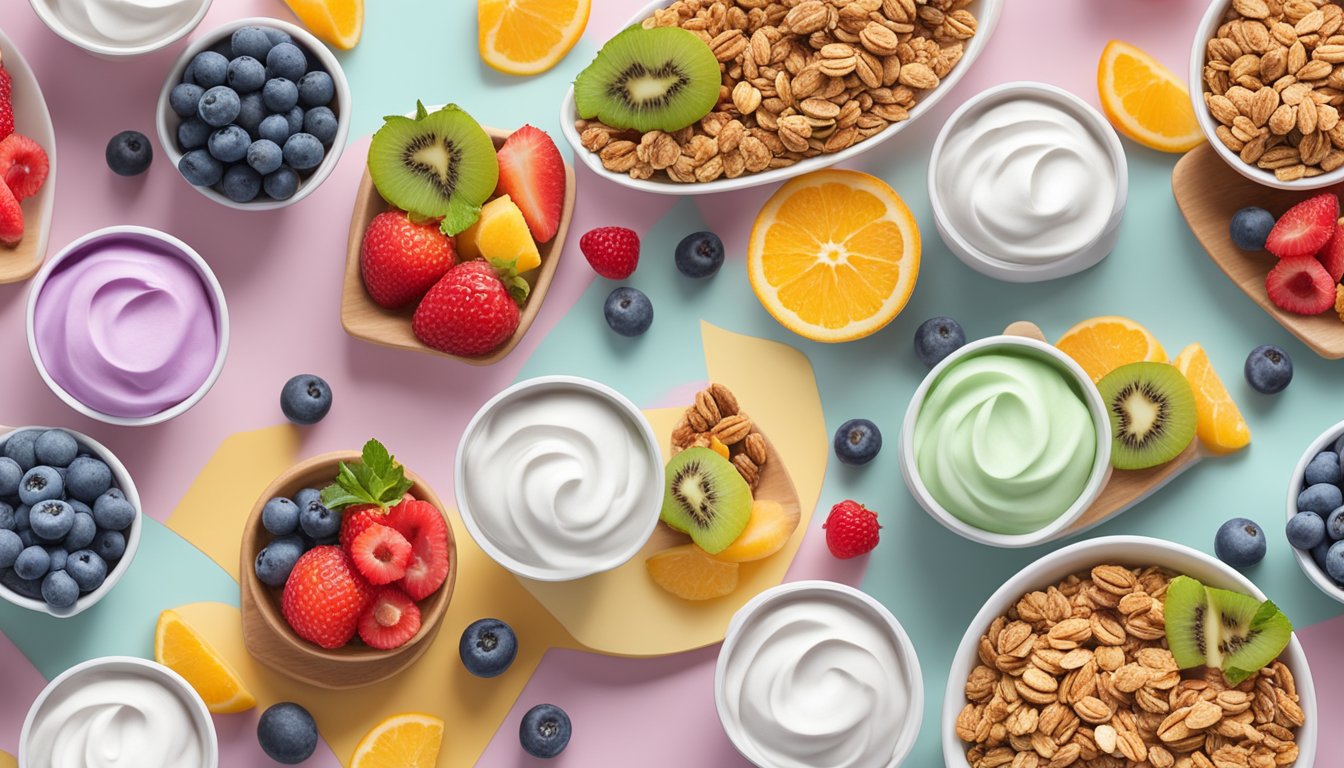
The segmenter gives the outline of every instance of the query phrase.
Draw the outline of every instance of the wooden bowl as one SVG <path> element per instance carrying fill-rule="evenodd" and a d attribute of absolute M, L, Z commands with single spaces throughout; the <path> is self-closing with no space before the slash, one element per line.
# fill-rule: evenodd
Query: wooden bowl
<path fill-rule="evenodd" d="M 353 643 L 338 649 L 327 650 L 299 638 L 286 623 L 281 612 L 281 591 L 262 584 L 255 576 L 254 563 L 257 554 L 272 537 L 261 524 L 262 509 L 267 501 L 278 496 L 291 497 L 304 487 L 323 487 L 335 479 L 339 462 L 359 461 L 361 454 L 352 450 L 322 454 L 297 464 L 270 484 L 254 505 L 244 529 L 240 555 L 240 598 L 244 642 L 249 654 L 265 665 L 305 683 L 328 689 L 347 689 L 379 683 L 411 665 L 429 648 L 442 623 L 453 592 L 457 570 L 457 552 L 451 523 L 447 518 L 450 567 L 444 585 L 435 593 L 419 603 L 422 616 L 422 628 L 409 642 L 399 648 L 384 651 Z M 442 511 L 446 508 L 440 498 L 417 476 L 407 469 L 406 476 L 413 482 L 411 493 Z"/>
<path fill-rule="evenodd" d="M 363 286 L 360 264 L 360 250 L 365 231 L 374 217 L 394 208 L 383 199 L 374 186 L 366 165 L 352 212 L 341 306 L 341 323 L 349 335 L 379 345 L 439 355 L 474 365 L 490 365 L 502 360 L 516 347 L 530 327 L 540 309 L 556 270 L 572 217 L 575 198 L 575 175 L 572 167 L 565 163 L 566 188 L 559 227 L 551 241 L 538 245 L 542 265 L 523 276 L 532 288 L 522 309 L 518 329 L 504 344 L 489 354 L 473 357 L 450 355 L 430 348 L 414 336 L 411 326 L 415 305 L 396 310 L 386 309 L 374 303 Z M 497 150 L 509 135 L 507 131 L 484 126 Z"/>
<path fill-rule="evenodd" d="M 23 281 L 35 274 L 42 265 L 47 249 L 51 218 L 54 207 L 57 160 L 54 128 L 36 77 L 12 41 L 0 29 L 0 60 L 13 79 L 12 97 L 16 131 L 34 140 L 47 154 L 49 165 L 48 177 L 37 194 L 21 203 L 25 225 L 25 235 L 16 247 L 0 246 L 0 284 Z"/>

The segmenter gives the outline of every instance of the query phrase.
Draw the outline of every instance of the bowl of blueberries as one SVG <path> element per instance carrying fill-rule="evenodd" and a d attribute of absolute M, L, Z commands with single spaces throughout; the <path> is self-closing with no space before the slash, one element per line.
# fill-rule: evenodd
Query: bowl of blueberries
<path fill-rule="evenodd" d="M 1285 534 L 1301 570 L 1316 587 L 1337 601 L 1344 603 L 1344 455 L 1344 420 L 1328 429 L 1315 439 L 1299 459 L 1288 488 L 1286 504 L 1287 520 Z"/>
<path fill-rule="evenodd" d="M 0 433 L 0 598 L 21 607 L 59 617 L 72 617 L 92 607 L 110 592 L 129 567 L 138 547 L 142 527 L 141 504 L 134 484 L 124 465 L 104 446 L 85 435 L 71 430 L 43 427 L 26 427 Z"/>
<path fill-rule="evenodd" d="M 297 203 L 320 185 L 336 166 L 349 134 L 350 89 L 338 59 L 317 39 L 296 25 L 269 18 L 248 18 L 225 24 L 197 39 L 182 52 L 166 78 L 158 101 L 156 124 L 161 146 L 183 177 L 203 195 L 227 207 L 243 210 L 271 210 Z"/>

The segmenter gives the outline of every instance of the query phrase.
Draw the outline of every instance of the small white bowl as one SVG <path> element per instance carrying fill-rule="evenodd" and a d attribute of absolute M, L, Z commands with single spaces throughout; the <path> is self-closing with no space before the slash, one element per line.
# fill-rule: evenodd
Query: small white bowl
<path fill-rule="evenodd" d="M 455 492 L 461 517 L 472 538 L 495 562 L 518 576 L 538 581 L 556 582 L 571 581 L 614 569 L 629 561 L 648 541 L 659 521 L 664 491 L 664 469 L 658 440 L 641 410 L 621 393 L 599 382 L 580 377 L 553 375 L 532 378 L 515 383 L 497 394 L 481 406 L 462 433 L 455 460 Z M 525 561 L 506 551 L 486 534 L 471 506 L 467 491 L 466 459 L 479 425 L 498 410 L 507 409 L 518 399 L 551 391 L 581 391 L 605 401 L 631 424 L 641 437 L 649 468 L 649 486 L 636 513 L 644 519 L 641 525 L 620 548 L 599 556 L 589 557 L 583 565 L 568 569 Z"/>
<path fill-rule="evenodd" d="M 1142 536 L 1111 536 L 1087 540 L 1059 549 L 1026 566 L 994 592 L 971 622 L 956 651 L 951 664 L 942 711 L 942 746 L 946 768 L 971 768 L 964 756 L 967 746 L 956 734 L 956 719 L 966 702 L 965 684 L 973 668 L 979 664 L 978 649 L 979 639 L 996 617 L 1003 615 L 1027 593 L 1054 585 L 1068 576 L 1104 564 L 1163 567 L 1178 574 L 1185 574 L 1211 586 L 1243 592 L 1262 600 L 1267 598 L 1248 578 L 1215 558 L 1179 544 Z M 1300 755 L 1293 765 L 1308 768 L 1314 764 L 1319 723 L 1318 709 L 1311 672 L 1305 653 L 1295 633 L 1279 658 L 1293 674 L 1306 722 L 1296 735 Z"/>
<path fill-rule="evenodd" d="M 146 227 L 123 225 L 96 230 L 76 239 L 47 261 L 31 282 L 26 307 L 26 328 L 29 351 L 42 379 L 63 402 L 81 414 L 106 423 L 121 426 L 145 426 L 164 422 L 187 411 L 202 399 L 215 383 L 223 369 L 229 345 L 229 317 L 223 289 L 206 261 L 186 243 L 167 233 Z M 214 318 L 219 340 L 214 366 L 203 383 L 190 397 L 163 411 L 144 417 L 126 417 L 103 413 L 87 406 L 61 387 L 49 374 L 41 358 L 35 334 L 35 315 L 38 298 L 47 280 L 66 258 L 81 253 L 88 244 L 106 238 L 120 238 L 129 236 L 156 242 L 184 259 L 196 270 L 211 296 L 215 314 Z"/>
<path fill-rule="evenodd" d="M 32 768 L 36 765 L 46 765 L 46 756 L 31 755 L 28 744 L 37 720 L 48 700 L 59 693 L 77 690 L 95 679 L 111 675 L 138 677 L 160 686 L 178 698 L 187 710 L 201 746 L 202 760 L 201 768 L 219 768 L 219 750 L 217 734 L 209 711 L 198 693 L 176 672 L 155 662 L 135 657 L 109 656 L 89 660 L 67 669 L 51 681 L 39 694 L 29 709 L 20 733 L 18 759 L 19 768 Z"/>
<path fill-rule="evenodd" d="M 1304 452 L 1295 467 L 1288 486 L 1286 501 L 1286 519 L 1291 519 L 1297 512 L 1297 498 L 1302 489 L 1304 473 L 1307 465 L 1315 455 L 1331 448 L 1337 439 L 1344 435 L 1344 420 L 1326 430 L 1312 442 Z M 1322 592 L 1339 602 L 1344 603 L 1344 590 L 1321 568 L 1317 565 L 1310 552 L 1299 550 L 1293 546 L 1292 551 L 1299 567 L 1307 578 Z"/>
<path fill-rule="evenodd" d="M 251 202 L 237 203 L 210 187 L 197 187 L 181 180 L 210 200 L 232 209 L 248 211 L 267 211 L 287 207 L 304 199 L 326 180 L 335 169 L 347 142 L 350 128 L 352 99 L 348 80 L 339 61 L 323 43 L 307 31 L 291 23 L 268 17 L 250 17 L 226 23 L 200 36 L 184 49 L 170 69 L 160 92 L 156 109 L 156 128 L 161 148 L 175 169 L 185 153 L 178 146 L 177 129 L 182 120 L 171 108 L 170 95 L 173 88 L 180 83 L 187 67 L 197 54 L 215 47 L 232 36 L 233 32 L 243 27 L 254 26 L 277 29 L 289 34 L 304 52 L 314 57 L 331 77 L 335 87 L 335 98 L 330 107 L 338 120 L 338 131 L 332 145 L 326 149 L 322 162 L 306 177 L 301 177 L 297 191 L 287 200 L 259 197 Z"/>
<path fill-rule="evenodd" d="M 853 612 L 864 614 L 889 628 L 891 641 L 895 649 L 906 690 L 906 715 L 902 722 L 885 724 L 901 731 L 891 758 L 885 766 L 899 766 L 912 750 L 921 728 L 924 706 L 924 692 L 921 669 L 914 645 L 899 622 L 886 607 L 868 594 L 844 584 L 822 580 L 785 583 L 761 592 L 739 609 L 731 620 L 717 658 L 715 673 L 715 703 L 721 724 L 733 745 L 744 758 L 758 766 L 768 766 L 752 738 L 733 722 L 726 699 L 728 667 L 741 634 L 759 615 L 784 602 L 810 598 L 840 603 Z M 806 695 L 806 691 L 795 691 L 796 695 Z"/>
<path fill-rule="evenodd" d="M 1117 241 L 1127 200 L 1128 176 L 1126 156 L 1118 136 L 1105 118 L 1080 98 L 1060 88 L 1043 83 L 1021 81 L 1006 83 L 987 89 L 963 103 L 945 122 L 937 137 L 929 158 L 928 190 L 937 230 L 946 246 L 968 266 L 985 275 L 1009 282 L 1022 283 L 1049 280 L 1077 273 L 1096 265 L 1112 251 Z M 949 137 L 960 129 L 965 120 L 1002 103 L 1019 100 L 1044 102 L 1074 117 L 1107 151 L 1115 179 L 1115 200 L 1108 219 L 1096 237 L 1080 249 L 1057 260 L 1036 264 L 1024 264 L 1005 260 L 976 246 L 959 233 L 949 213 L 949 207 L 963 205 L 964 201 L 944 200 L 938 183 L 941 154 Z"/>
<path fill-rule="evenodd" d="M 180 26 L 157 38 L 130 44 L 117 44 L 93 39 L 71 27 L 58 11 L 51 7 L 59 0 L 29 0 L 34 12 L 45 25 L 60 37 L 92 54 L 101 58 L 115 60 L 142 55 L 164 48 L 185 36 L 197 27 L 206 14 L 211 4 L 211 0 L 181 0 L 185 3 L 193 3 L 197 6 L 193 15 Z"/>
<path fill-rule="evenodd" d="M 575 123 L 578 118 L 572 85 L 567 91 L 561 104 L 560 119 L 561 130 L 573 149 L 574 156 L 598 176 L 626 187 L 640 191 L 681 196 L 716 193 L 775 183 L 850 160 L 899 134 L 930 110 L 956 86 L 988 44 L 1004 5 L 1004 0 L 972 0 L 967 7 L 977 18 L 977 31 L 965 48 L 963 57 L 934 90 L 923 95 L 911 110 L 908 120 L 890 125 L 884 130 L 841 151 L 804 159 L 788 167 L 755 173 L 746 173 L 734 179 L 722 178 L 706 183 L 680 183 L 664 178 L 637 180 L 624 173 L 615 173 L 604 168 L 599 155 L 583 148 Z M 626 26 L 638 24 L 658 10 L 671 4 L 671 0 L 653 0 L 634 15 Z"/>
<path fill-rule="evenodd" d="M 129 472 L 119 459 L 107 448 L 87 435 L 61 426 L 60 429 L 74 436 L 80 447 L 105 463 L 111 470 L 115 487 L 119 488 L 138 513 L 125 533 L 126 547 L 122 557 L 108 573 L 102 585 L 90 592 L 81 595 L 71 607 L 63 609 L 54 608 L 42 600 L 29 598 L 18 594 L 0 584 L 0 598 L 16 606 L 60 618 L 73 617 L 91 608 L 107 596 L 128 570 L 137 553 L 142 531 L 143 511 L 137 489 Z M 17 433 L 31 430 L 44 431 L 55 427 L 31 426 L 11 430 L 0 435 L 0 446 Z"/>
<path fill-rule="evenodd" d="M 989 337 L 967 344 L 945 358 L 928 373 L 913 395 L 903 422 L 899 447 L 899 463 L 907 486 L 917 502 L 936 520 L 950 530 L 970 540 L 997 547 L 1012 548 L 1030 547 L 1053 539 L 1080 517 L 1103 490 L 1112 470 L 1110 460 L 1112 437 L 1109 417 L 1104 403 L 1095 385 L 1077 363 L 1053 346 L 1030 338 L 1003 335 Z M 1097 441 L 1093 466 L 1086 485 L 1076 501 L 1061 515 L 1044 527 L 1026 534 L 1004 534 L 983 530 L 962 521 L 953 515 L 934 499 L 920 478 L 914 448 L 915 424 L 929 390 L 947 369 L 965 358 L 1004 348 L 1020 354 L 1024 353 L 1053 364 L 1062 372 L 1070 376 L 1084 399 L 1093 420 Z"/>

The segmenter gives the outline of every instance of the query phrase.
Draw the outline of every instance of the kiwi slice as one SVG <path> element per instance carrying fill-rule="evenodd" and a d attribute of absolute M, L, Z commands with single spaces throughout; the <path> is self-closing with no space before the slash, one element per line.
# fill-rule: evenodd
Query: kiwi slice
<path fill-rule="evenodd" d="M 1196 435 L 1196 405 L 1190 384 L 1177 368 L 1167 363 L 1139 362 L 1120 366 L 1102 378 L 1096 385 L 1109 412 L 1113 437 L 1111 464 L 1118 469 L 1143 469 L 1166 463 L 1181 454 Z"/>
<path fill-rule="evenodd" d="M 691 447 L 675 455 L 667 465 L 665 494 L 660 516 L 661 520 L 674 529 L 689 534 L 694 543 L 711 555 L 725 550 L 740 536 L 750 520 L 753 501 L 749 486 L 729 461 L 709 448 Z"/>
<path fill-rule="evenodd" d="M 477 122 L 456 105 L 451 104 L 431 113 L 418 101 L 416 117 L 387 116 L 384 124 L 373 136 L 367 160 L 372 182 L 387 202 L 418 217 L 441 220 L 441 230 L 451 236 L 465 230 L 479 218 L 481 206 L 497 186 L 499 168 L 493 141 Z"/>
<path fill-rule="evenodd" d="M 1165 629 L 1169 649 L 1182 669 L 1203 666 L 1222 670 L 1229 685 L 1237 685 L 1276 659 L 1289 642 L 1293 628 L 1288 618 L 1270 601 L 1261 601 L 1241 593 L 1209 587 L 1188 576 L 1179 576 L 1168 585 L 1164 603 Z"/>
<path fill-rule="evenodd" d="M 628 28 L 609 40 L 602 48 L 593 62 L 578 75 L 574 85 L 576 109 L 581 118 L 596 118 L 610 127 L 645 132 L 654 130 L 675 131 L 695 123 L 709 113 L 718 102 L 721 78 L 719 62 L 707 44 L 692 32 L 676 27 L 644 28 L 637 25 Z"/>

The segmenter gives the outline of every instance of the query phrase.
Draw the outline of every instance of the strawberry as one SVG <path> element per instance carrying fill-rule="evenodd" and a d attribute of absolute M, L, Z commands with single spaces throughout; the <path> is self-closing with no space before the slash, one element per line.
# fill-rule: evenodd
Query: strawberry
<path fill-rule="evenodd" d="M 10 74 L 4 69 L 2 52 L 0 52 L 0 140 L 7 138 L 14 131 L 15 125 L 11 98 L 12 94 L 12 82 Z"/>
<path fill-rule="evenodd" d="M 463 356 L 480 356 L 495 350 L 511 337 L 518 328 L 520 315 L 519 304 L 491 265 L 483 261 L 472 261 L 456 265 L 429 290 L 415 311 L 412 321 L 412 330 L 417 339 L 432 348 L 448 354 Z M 510 276 L 511 281 L 522 281 L 515 276 Z"/>
<path fill-rule="evenodd" d="M 1324 267 L 1333 280 L 1338 284 L 1344 276 L 1344 224 L 1337 223 L 1331 238 L 1315 257 Z"/>
<path fill-rule="evenodd" d="M 415 602 L 401 590 L 394 587 L 385 587 L 377 593 L 359 619 L 358 634 L 366 644 L 375 649 L 388 650 L 402 647 L 417 634 L 421 626 L 421 613 Z"/>
<path fill-rule="evenodd" d="M 353 540 L 348 552 L 356 568 L 369 583 L 376 586 L 386 585 L 403 577 L 412 560 L 412 546 L 402 534 L 386 525 L 376 524 L 369 526 Z"/>
<path fill-rule="evenodd" d="M 46 153 L 34 140 L 15 132 L 0 142 L 0 177 L 19 201 L 33 196 L 39 191 L 46 179 L 49 171 L 49 162 Z"/>
<path fill-rule="evenodd" d="M 1269 233 L 1265 246 L 1268 251 L 1281 258 L 1314 254 L 1324 246 L 1334 233 L 1339 212 L 1338 198 L 1332 193 L 1325 193 L 1308 199 L 1292 207 L 1279 218 Z"/>
<path fill-rule="evenodd" d="M 423 600 L 441 587 L 449 572 L 448 528 L 441 512 L 430 503 L 423 501 L 409 501 L 395 506 L 389 512 L 387 524 L 395 529 L 411 542 L 414 552 L 413 559 L 399 585 L 414 600 Z"/>
<path fill-rule="evenodd" d="M 282 612 L 286 621 L 298 636 L 323 648 L 332 649 L 345 646 L 354 636 L 360 618 L 373 595 L 373 589 L 354 568 L 348 555 L 337 546 L 316 546 L 299 558 L 286 582 L 282 597 Z"/>
<path fill-rule="evenodd" d="M 877 514 L 858 503 L 847 499 L 833 506 L 823 527 L 826 532 L 826 542 L 833 556 L 840 559 L 848 559 L 870 552 L 877 546 L 880 536 L 879 531 L 881 527 L 877 521 Z"/>
<path fill-rule="evenodd" d="M 596 273 L 605 278 L 615 280 L 624 280 L 634 272 L 638 263 L 640 243 L 638 236 L 634 231 L 623 227 L 608 226 L 597 228 L 585 233 L 580 239 L 579 247 Z"/>
<path fill-rule="evenodd" d="M 339 541 L 342 548 L 349 552 L 354 539 L 372 525 L 384 524 L 387 512 L 385 508 L 372 504 L 362 504 L 347 507 L 343 512 Z"/>
<path fill-rule="evenodd" d="M 371 298 L 380 306 L 394 309 L 407 305 L 424 295 L 455 263 L 456 253 L 453 239 L 442 234 L 437 222 L 416 223 L 403 211 L 388 211 L 375 216 L 365 231 L 360 252 L 360 263 L 363 282 Z"/>
<path fill-rule="evenodd" d="M 565 196 L 566 172 L 562 158 L 555 144 L 548 134 L 530 125 L 524 125 L 509 136 L 497 153 L 499 168 L 498 194 L 507 194 L 521 211 L 533 238 L 538 243 L 547 242 L 554 237 L 559 226 Z"/>
<path fill-rule="evenodd" d="M 1266 286 L 1269 297 L 1276 306 L 1288 312 L 1303 315 L 1315 315 L 1334 307 L 1336 284 L 1324 266 L 1312 256 L 1292 256 L 1283 258 L 1267 275 Z"/>
<path fill-rule="evenodd" d="M 24 222 L 22 209 L 17 199 L 7 185 L 0 183 L 0 244 L 15 246 L 22 240 L 24 233 Z"/>

